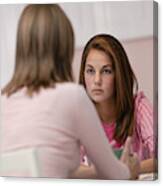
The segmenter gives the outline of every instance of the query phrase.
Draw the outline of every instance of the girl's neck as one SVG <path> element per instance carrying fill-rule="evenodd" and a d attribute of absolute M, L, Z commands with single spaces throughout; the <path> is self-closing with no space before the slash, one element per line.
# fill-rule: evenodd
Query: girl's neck
<path fill-rule="evenodd" d="M 102 103 L 97 103 L 96 106 L 97 110 L 102 122 L 104 122 L 108 124 L 113 124 L 111 123 L 115 122 L 116 118 L 115 105 L 115 101 L 113 99 L 109 102 L 108 100 L 106 103 L 106 101 Z"/>

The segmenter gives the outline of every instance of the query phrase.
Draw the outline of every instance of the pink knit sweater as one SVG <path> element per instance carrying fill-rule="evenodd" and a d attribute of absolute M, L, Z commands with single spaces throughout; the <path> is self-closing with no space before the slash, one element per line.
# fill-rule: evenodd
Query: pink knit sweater
<path fill-rule="evenodd" d="M 42 89 L 39 94 L 36 94 L 31 98 L 26 95 L 25 88 L 8 97 L 2 95 L 1 104 L 2 115 L 1 136 L 1 153 L 18 150 L 24 148 L 37 147 L 39 154 L 38 158 L 40 166 L 41 176 L 44 177 L 68 178 L 69 174 L 79 166 L 80 162 L 80 145 L 83 144 L 86 148 L 88 154 L 99 172 L 107 179 L 129 179 L 129 171 L 127 167 L 115 158 L 109 145 L 103 129 L 95 109 L 93 105 L 87 96 L 84 90 L 81 86 L 71 83 L 64 83 L 62 84 L 57 84 L 55 88 Z"/>

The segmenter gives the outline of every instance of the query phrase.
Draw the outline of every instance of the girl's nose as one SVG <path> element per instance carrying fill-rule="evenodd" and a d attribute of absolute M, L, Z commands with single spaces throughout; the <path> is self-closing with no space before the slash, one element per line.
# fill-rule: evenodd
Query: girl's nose
<path fill-rule="evenodd" d="M 101 77 L 100 73 L 96 73 L 95 75 L 94 82 L 95 84 L 100 85 L 101 83 Z"/>

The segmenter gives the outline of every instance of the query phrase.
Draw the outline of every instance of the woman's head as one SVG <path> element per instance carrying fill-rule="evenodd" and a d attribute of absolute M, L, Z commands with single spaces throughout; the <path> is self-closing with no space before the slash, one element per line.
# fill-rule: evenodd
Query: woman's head
<path fill-rule="evenodd" d="M 31 93 L 38 90 L 42 87 L 46 88 L 52 86 L 57 82 L 72 81 L 72 71 L 71 64 L 73 56 L 74 48 L 74 37 L 73 30 L 71 24 L 69 20 L 61 8 L 56 4 L 33 4 L 27 6 L 24 10 L 20 18 L 18 26 L 17 38 L 16 55 L 16 60 L 15 71 L 13 77 L 10 82 L 6 87 L 3 92 L 9 95 L 23 87 L 27 87 L 28 91 Z"/>
<path fill-rule="evenodd" d="M 136 78 L 133 72 L 129 62 L 128 58 L 124 49 L 120 42 L 114 37 L 110 35 L 106 34 L 100 34 L 91 38 L 87 43 L 84 49 L 82 56 L 80 75 L 80 84 L 83 84 L 87 91 L 91 99 L 96 103 L 100 103 L 100 100 L 95 99 L 95 95 L 93 95 L 93 89 L 98 86 L 99 87 L 105 87 L 108 92 L 107 96 L 111 99 L 114 99 L 116 112 L 117 131 L 121 131 L 117 133 L 117 139 L 123 138 L 126 139 L 127 134 L 131 133 L 133 126 L 134 125 L 130 125 L 133 120 L 134 104 L 133 105 L 134 86 L 135 84 L 136 91 L 138 87 Z M 102 101 L 109 101 L 108 97 L 103 97 L 107 99 Z M 93 72 L 95 75 L 95 71 L 100 73 L 96 73 L 97 76 L 93 76 Z M 101 74 L 101 78 L 98 79 L 98 74 Z M 98 98 L 101 92 L 97 92 L 98 96 Z M 92 73 L 91 66 L 93 66 L 93 71 Z M 124 130 L 129 131 L 125 134 Z M 99 82 L 97 83 L 97 78 Z"/>

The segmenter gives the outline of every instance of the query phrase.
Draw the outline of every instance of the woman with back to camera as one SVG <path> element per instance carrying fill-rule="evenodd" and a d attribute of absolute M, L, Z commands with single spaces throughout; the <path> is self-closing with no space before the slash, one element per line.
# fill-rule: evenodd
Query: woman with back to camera
<path fill-rule="evenodd" d="M 138 153 L 139 158 L 141 162 L 141 173 L 152 172 L 156 170 L 155 163 L 156 133 L 154 133 L 155 128 L 153 124 L 153 110 L 152 106 L 147 98 L 143 92 L 138 92 L 138 85 L 137 80 L 133 72 L 129 62 L 128 58 L 124 49 L 120 42 L 114 37 L 108 34 L 99 34 L 91 38 L 87 43 L 84 49 L 82 56 L 80 75 L 80 84 L 84 85 L 88 95 L 91 99 L 95 106 L 100 117 L 104 130 L 109 141 L 112 145 L 114 149 L 123 149 L 123 146 L 128 136 L 132 136 L 132 148 L 134 152 Z"/>
<path fill-rule="evenodd" d="M 80 144 L 84 145 L 88 154 L 96 168 L 95 174 L 96 178 L 111 179 L 122 179 L 137 178 L 139 169 L 139 163 L 136 155 L 130 156 L 129 143 L 127 143 L 126 150 L 123 155 L 122 161 L 117 160 L 113 154 L 110 146 L 109 146 L 95 109 L 85 92 L 82 86 L 73 83 L 72 68 L 72 61 L 74 49 L 74 38 L 72 26 L 69 20 L 61 8 L 56 4 L 48 4 L 34 5 L 35 4 L 26 6 L 19 21 L 17 36 L 16 59 L 15 71 L 11 80 L 2 91 L 2 120 L 1 153 L 11 152 L 28 148 L 36 148 L 38 153 L 38 159 L 40 166 L 40 177 L 69 178 L 80 164 Z"/>

